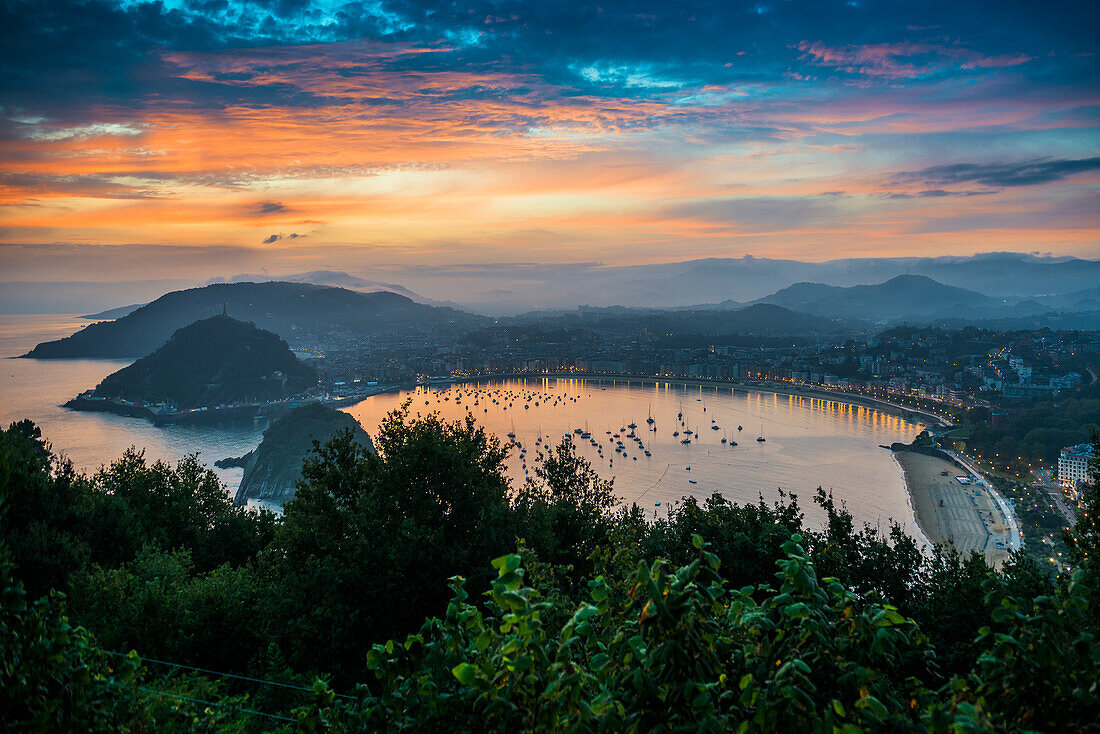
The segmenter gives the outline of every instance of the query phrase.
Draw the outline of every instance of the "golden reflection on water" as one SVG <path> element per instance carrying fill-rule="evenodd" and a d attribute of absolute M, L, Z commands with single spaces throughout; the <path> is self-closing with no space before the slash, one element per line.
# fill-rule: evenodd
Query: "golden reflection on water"
<path fill-rule="evenodd" d="M 513 431 L 526 453 L 513 449 L 507 467 L 515 484 L 533 475 L 538 450 L 568 434 L 574 438 L 581 453 L 604 478 L 614 478 L 616 492 L 627 502 L 637 501 L 649 513 L 689 494 L 703 499 L 716 491 L 737 502 L 774 501 L 780 488 L 797 494 L 811 523 L 823 518 L 809 500 L 818 485 L 833 491 L 859 521 L 885 527 L 890 517 L 909 529 L 913 518 L 900 469 L 890 453 L 878 446 L 911 439 L 923 426 L 875 409 L 821 398 L 695 385 L 686 387 L 667 381 L 641 381 L 534 378 L 522 380 L 425 388 L 374 397 L 346 409 L 372 434 L 385 413 L 411 398 L 413 413 L 437 412 L 449 421 L 472 413 L 478 422 L 507 442 L 506 434 Z M 615 453 L 612 433 L 621 433 L 630 421 L 652 456 L 646 457 L 633 440 L 623 438 L 626 455 Z M 587 427 L 603 454 L 573 431 Z M 651 410 L 658 430 L 654 435 L 645 421 Z M 680 444 L 688 427 L 694 433 L 691 445 Z M 736 447 L 720 443 L 723 436 L 739 443 Z M 675 416 L 683 411 L 683 425 Z"/>

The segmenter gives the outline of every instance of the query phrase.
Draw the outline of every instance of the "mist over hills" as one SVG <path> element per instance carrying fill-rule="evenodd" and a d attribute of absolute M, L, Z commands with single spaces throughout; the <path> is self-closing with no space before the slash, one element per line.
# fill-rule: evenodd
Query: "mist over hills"
<path fill-rule="evenodd" d="M 224 278 L 212 278 L 207 284 L 252 282 L 250 283 L 281 282 L 306 283 L 316 285 L 338 287 L 360 292 L 375 292 L 384 291 L 398 294 L 419 303 L 428 303 L 430 300 L 398 284 L 384 283 L 357 277 L 343 271 L 327 270 L 316 270 L 297 274 L 273 276 L 265 274 L 240 274 Z"/>
<path fill-rule="evenodd" d="M 758 335 L 801 335 L 813 333 L 823 334 L 849 330 L 859 325 L 835 320 L 818 314 L 802 313 L 774 304 L 755 304 L 733 311 L 720 311 L 696 310 L 669 312 L 655 312 L 648 319 L 652 331 L 671 333 L 753 334 Z"/>
<path fill-rule="evenodd" d="M 842 259 L 815 263 L 754 257 L 705 259 L 667 264 L 625 267 L 595 268 L 572 275 L 556 298 L 560 301 L 604 305 L 672 307 L 728 301 L 752 302 L 800 282 L 846 287 L 882 283 L 897 276 L 922 275 L 941 284 L 968 289 L 993 298 L 1019 299 L 1026 297 L 1057 295 L 1093 288 L 1100 279 L 1100 260 L 1043 257 L 1011 253 L 992 253 L 967 257 Z M 527 289 L 533 299 L 540 296 L 537 286 Z"/>
<path fill-rule="evenodd" d="M 753 304 L 734 309 L 725 309 L 705 306 L 694 309 L 651 309 L 616 307 L 599 308 L 585 307 L 568 311 L 538 311 L 499 320 L 500 324 L 534 328 L 550 329 L 554 328 L 635 331 L 648 330 L 651 334 L 673 336 L 706 335 L 800 336 L 814 334 L 830 334 L 870 328 L 869 324 L 854 320 L 836 319 L 799 312 L 773 304 Z"/>
<path fill-rule="evenodd" d="M 1100 329 L 1100 289 L 1094 288 L 1063 295 L 1020 299 L 994 298 L 969 289 L 945 285 L 925 276 L 904 275 L 879 284 L 844 287 L 815 283 L 798 283 L 756 300 L 755 304 L 773 304 L 801 313 L 812 314 L 849 323 L 861 322 L 866 326 L 898 323 L 952 325 L 956 327 L 971 325 L 1005 329 Z M 703 310 L 738 310 L 746 305 L 730 299 L 717 304 L 682 307 L 676 311 Z"/>
<path fill-rule="evenodd" d="M 234 318 L 249 321 L 280 336 L 292 346 L 314 346 L 332 334 L 339 334 L 341 339 L 365 339 L 384 334 L 420 335 L 428 338 L 478 326 L 484 322 L 483 318 L 451 309 L 418 304 L 403 296 L 389 292 L 359 293 L 340 288 L 295 283 L 270 282 L 219 284 L 169 293 L 117 320 L 95 323 L 66 338 L 40 344 L 24 356 L 36 358 L 117 358 L 140 357 L 158 348 L 178 329 L 193 322 L 225 311 Z"/>
<path fill-rule="evenodd" d="M 680 283 L 675 299 L 694 298 L 688 305 L 661 305 L 668 295 L 651 289 L 638 292 L 635 280 L 628 302 L 602 306 L 594 301 L 613 299 L 614 288 L 584 292 L 585 306 L 546 311 L 526 309 L 526 313 L 501 318 L 500 322 L 518 324 L 560 319 L 564 324 L 579 318 L 617 328 L 629 324 L 676 334 L 705 333 L 786 335 L 861 330 L 899 323 L 961 326 L 970 324 L 996 328 L 1100 329 L 1100 289 L 1093 278 L 1100 278 L 1100 261 L 1014 256 L 1007 258 L 966 258 L 959 268 L 967 272 L 973 267 L 991 277 L 1012 260 L 1022 269 L 1037 268 L 1033 290 L 1053 271 L 1063 280 L 1059 292 L 1025 297 L 993 296 L 976 289 L 944 283 L 926 275 L 902 274 L 874 284 L 839 285 L 801 280 L 751 300 L 727 297 L 708 304 L 697 297 L 725 282 L 737 282 L 747 271 L 770 273 L 773 280 L 797 270 L 832 267 L 830 263 L 809 264 L 790 261 L 699 261 L 651 268 Z M 448 338 L 495 323 L 493 319 L 450 307 L 427 305 L 388 290 L 365 293 L 327 285 L 271 281 L 220 283 L 169 293 L 131 312 L 118 308 L 118 319 L 93 324 L 67 338 L 40 344 L 25 356 L 40 358 L 137 358 L 158 348 L 178 328 L 223 311 L 280 335 L 296 348 L 336 342 L 341 349 L 364 345 L 361 341 L 382 336 L 431 339 Z M 301 276 L 344 282 L 366 289 L 371 282 L 335 271 L 319 271 Z M 943 259 L 929 259 L 923 262 L 941 268 Z M 756 281 L 750 294 L 760 291 Z M 563 290 L 579 286 L 563 283 Z M 628 303 L 640 298 L 641 306 Z M 975 286 L 984 281 L 975 275 Z"/>
<path fill-rule="evenodd" d="M 944 285 L 962 288 L 1011 303 L 1029 299 L 1055 309 L 1086 310 L 1100 308 L 1096 283 L 1100 281 L 1100 260 L 1015 253 L 987 253 L 964 257 L 844 259 L 814 262 L 754 257 L 714 258 L 651 265 L 607 266 L 598 263 L 550 264 L 534 263 L 388 268 L 384 278 L 367 271 L 316 270 L 285 275 L 243 274 L 211 279 L 206 282 L 299 282 L 338 287 L 361 292 L 389 291 L 426 305 L 437 305 L 497 316 L 519 314 L 533 310 L 572 309 L 582 305 L 645 308 L 693 308 L 705 303 L 728 309 L 759 300 L 801 282 L 843 287 L 879 284 L 901 275 L 922 275 Z M 91 313 L 148 301 L 174 289 L 197 287 L 203 282 L 165 281 L 118 282 L 0 282 L 0 313 Z M 1076 305 L 1091 298 L 1095 304 Z"/>

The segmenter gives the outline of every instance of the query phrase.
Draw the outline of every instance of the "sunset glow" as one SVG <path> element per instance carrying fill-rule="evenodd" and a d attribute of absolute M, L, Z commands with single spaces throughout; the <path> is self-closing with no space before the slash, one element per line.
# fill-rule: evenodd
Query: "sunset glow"
<path fill-rule="evenodd" d="M 1032 13 L 989 4 L 787 2 L 754 4 L 615 4 L 575 8 L 566 3 L 482 3 L 441 7 L 413 2 L 93 2 L 16 2 L 5 5 L 0 177 L 0 260 L 11 280 L 152 277 L 170 266 L 178 277 L 205 278 L 224 268 L 283 270 L 328 267 L 362 271 L 518 262 L 632 264 L 746 255 L 805 259 L 1014 251 L 1094 256 L 1100 253 L 1097 12 L 1092 3 L 1054 3 Z M 130 247 L 140 247 L 141 257 L 122 258 Z"/>

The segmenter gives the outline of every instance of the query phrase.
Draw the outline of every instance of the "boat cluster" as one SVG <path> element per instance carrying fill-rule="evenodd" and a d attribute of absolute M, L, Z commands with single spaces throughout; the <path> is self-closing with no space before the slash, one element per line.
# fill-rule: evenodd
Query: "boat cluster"
<path fill-rule="evenodd" d="M 424 404 L 429 407 L 433 402 L 441 406 L 448 403 L 465 407 L 468 412 L 479 407 L 487 414 L 490 406 L 496 406 L 503 412 L 520 409 L 529 410 L 533 407 L 561 407 L 580 402 L 582 395 L 529 389 L 513 389 L 506 387 L 482 387 L 456 385 L 440 390 L 429 390 L 425 396 Z M 601 459 L 607 460 L 609 468 L 613 468 L 615 460 L 637 462 L 640 456 L 651 457 L 652 453 L 639 434 L 639 427 L 633 420 L 627 424 L 625 420 L 617 432 L 609 428 L 605 433 L 606 441 L 593 435 L 586 422 L 585 427 L 575 427 L 565 438 L 578 446 L 587 443 Z M 671 435 L 685 446 L 701 442 L 703 437 L 698 427 L 691 428 L 681 403 L 676 419 L 678 425 Z M 522 470 L 525 476 L 530 474 L 528 463 L 528 447 L 517 437 L 514 422 L 507 436 L 509 444 L 517 449 Z M 737 448 L 737 442 L 712 416 L 709 427 L 714 432 L 722 431 L 721 444 Z M 534 443 L 534 450 L 549 449 L 554 439 L 549 435 L 543 434 L 540 428 Z M 645 428 L 655 435 L 659 429 L 650 409 Z M 696 400 L 702 403 L 702 413 L 708 413 L 706 403 L 701 399 Z M 760 435 L 756 441 L 765 442 L 764 436 Z M 738 425 L 735 430 L 740 433 L 744 426 Z"/>
<path fill-rule="evenodd" d="M 483 412 L 488 413 L 488 405 L 495 405 L 505 412 L 510 408 L 521 408 L 525 410 L 545 404 L 550 407 L 563 406 L 570 402 L 577 403 L 581 396 L 558 393 L 546 393 L 530 390 L 512 390 L 504 388 L 487 389 L 454 387 L 443 390 L 429 391 L 423 403 L 427 406 L 433 403 L 442 404 L 452 402 L 456 405 L 465 405 L 468 409 L 485 405 Z"/>
<path fill-rule="evenodd" d="M 689 427 L 683 413 L 682 404 L 677 415 L 677 420 L 682 431 L 677 430 L 672 433 L 673 437 L 684 436 L 679 442 L 684 445 L 691 445 L 693 435 L 696 440 L 701 440 L 702 434 L 696 430 L 694 431 Z M 737 442 L 729 438 L 725 431 L 720 443 L 732 447 L 738 446 Z M 714 431 L 723 430 L 712 417 L 710 429 Z M 703 413 L 708 412 L 705 404 L 703 402 Z M 740 431 L 744 428 L 739 424 L 736 431 Z"/>

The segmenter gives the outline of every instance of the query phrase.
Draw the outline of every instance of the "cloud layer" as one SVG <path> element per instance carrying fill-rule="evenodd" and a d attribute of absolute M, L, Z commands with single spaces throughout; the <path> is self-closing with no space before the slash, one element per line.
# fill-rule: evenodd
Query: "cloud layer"
<path fill-rule="evenodd" d="M 909 3 L 794 0 L 785 2 L 581 3 L 469 0 L 448 4 L 410 0 L 162 0 L 14 0 L 0 6 L 0 241 L 26 246 L 78 243 L 118 248 L 120 275 L 144 278 L 134 245 L 252 251 L 258 264 L 302 270 L 324 260 L 334 266 L 456 267 L 514 261 L 517 249 L 534 262 L 661 262 L 710 255 L 761 255 L 810 258 L 1012 250 L 1097 254 L 1100 172 L 1100 58 L 1094 53 L 1098 7 L 1089 1 L 1045 3 L 1042 7 L 978 1 Z M 0 250 L 10 270 L 26 249 Z"/>

